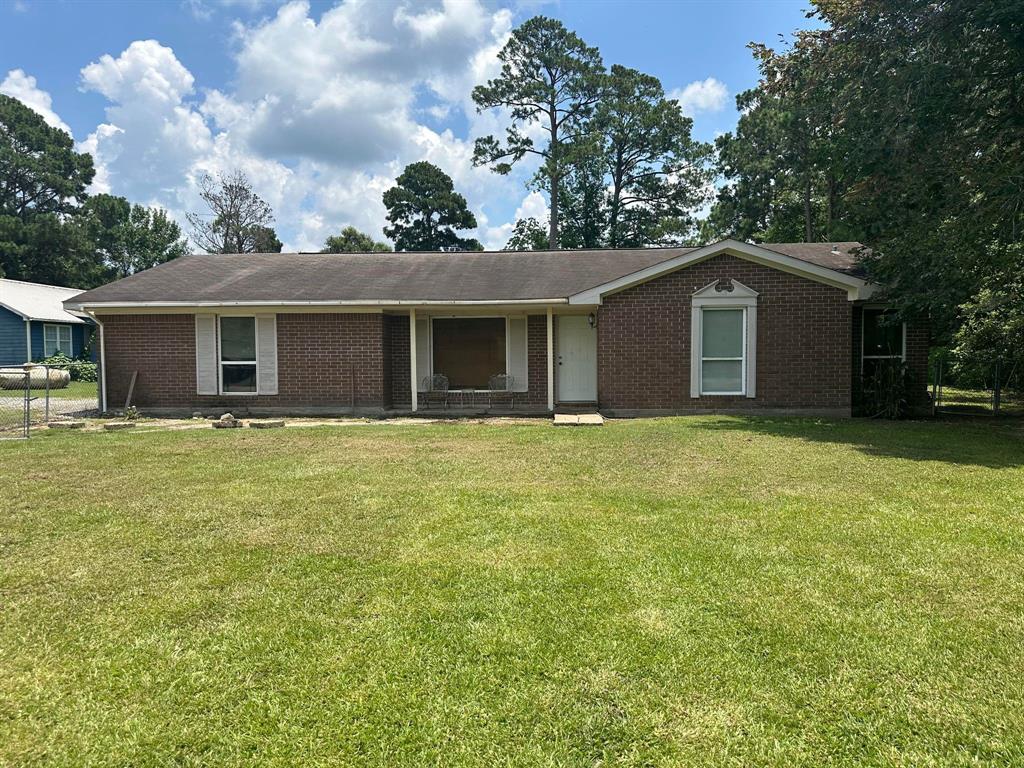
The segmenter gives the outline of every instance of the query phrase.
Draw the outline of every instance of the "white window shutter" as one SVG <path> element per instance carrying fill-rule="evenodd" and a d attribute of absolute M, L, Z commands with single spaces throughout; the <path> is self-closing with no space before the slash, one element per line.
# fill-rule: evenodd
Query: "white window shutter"
<path fill-rule="evenodd" d="M 216 395 L 218 391 L 217 329 L 217 320 L 214 314 L 196 314 L 195 319 L 197 393 L 201 395 Z"/>
<path fill-rule="evenodd" d="M 431 339 L 430 335 L 431 323 L 429 317 L 425 318 L 417 317 L 416 322 L 416 363 L 419 391 L 423 391 L 423 380 L 432 374 L 431 365 Z"/>
<path fill-rule="evenodd" d="M 274 395 L 278 394 L 278 381 L 276 319 L 276 315 L 272 314 L 256 315 L 257 357 L 257 377 L 259 394 Z"/>
<path fill-rule="evenodd" d="M 746 397 L 752 399 L 756 398 L 756 384 L 757 376 L 756 372 L 757 350 L 757 305 L 747 307 L 746 318 L 747 327 L 746 332 L 747 345 L 746 352 Z"/>
<path fill-rule="evenodd" d="M 527 317 L 510 316 L 508 320 L 507 371 L 513 378 L 513 391 L 524 392 L 528 390 L 527 347 Z"/>
<path fill-rule="evenodd" d="M 702 329 L 701 325 L 702 313 L 700 306 L 693 304 L 691 311 L 691 340 L 690 377 L 690 398 L 699 398 L 701 386 L 701 349 Z"/>

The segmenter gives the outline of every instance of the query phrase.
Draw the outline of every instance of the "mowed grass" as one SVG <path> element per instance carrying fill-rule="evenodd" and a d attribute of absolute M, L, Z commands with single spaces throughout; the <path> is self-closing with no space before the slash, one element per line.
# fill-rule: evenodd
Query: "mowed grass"
<path fill-rule="evenodd" d="M 34 435 L 28 442 L 0 444 L 0 765 L 122 766 L 378 765 L 385 766 L 646 766 L 1011 765 L 1024 763 L 1024 438 L 1020 424 L 832 422 L 711 417 L 614 422 L 601 429 L 556 429 L 547 424 L 458 424 Z"/>
<path fill-rule="evenodd" d="M 71 381 L 63 388 L 50 388 L 49 393 L 50 399 L 73 399 L 89 401 L 98 401 L 98 386 L 97 382 L 76 381 Z M 31 393 L 33 397 L 37 397 L 41 399 L 46 397 L 46 391 L 44 387 L 40 389 L 33 389 Z"/>

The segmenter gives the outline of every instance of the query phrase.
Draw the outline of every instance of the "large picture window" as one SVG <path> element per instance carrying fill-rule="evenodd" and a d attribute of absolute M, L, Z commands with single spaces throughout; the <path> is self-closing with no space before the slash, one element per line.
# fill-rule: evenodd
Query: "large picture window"
<path fill-rule="evenodd" d="M 869 379 L 876 374 L 880 366 L 889 365 L 903 360 L 905 352 L 904 343 L 904 323 L 894 322 L 883 309 L 864 309 L 863 314 L 863 337 L 862 374 Z"/>
<path fill-rule="evenodd" d="M 236 317 L 226 316 L 220 318 L 220 364 L 221 390 L 225 393 L 257 393 L 257 384 L 256 322 L 254 317 Z"/>
<path fill-rule="evenodd" d="M 744 308 L 706 308 L 702 308 L 701 330 L 701 393 L 709 395 L 743 395 L 745 377 L 744 362 L 746 321 Z"/>
<path fill-rule="evenodd" d="M 49 357 L 55 354 L 62 354 L 68 357 L 73 357 L 72 340 L 71 327 L 66 325 L 56 325 L 46 324 L 43 329 L 44 337 L 44 357 Z"/>
<path fill-rule="evenodd" d="M 506 373 L 506 317 L 467 317 L 463 318 L 434 318 L 432 331 L 433 353 L 432 370 L 436 373 L 446 375 L 451 389 L 487 389 L 491 375 Z"/>

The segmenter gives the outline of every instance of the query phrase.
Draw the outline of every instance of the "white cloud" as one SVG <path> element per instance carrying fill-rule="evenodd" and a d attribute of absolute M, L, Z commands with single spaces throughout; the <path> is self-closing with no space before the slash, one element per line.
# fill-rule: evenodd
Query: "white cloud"
<path fill-rule="evenodd" d="M 117 56 L 105 55 L 82 69 L 82 89 L 102 94 L 109 102 L 105 121 L 80 145 L 97 159 L 96 189 L 128 196 L 134 201 L 163 205 L 184 225 L 184 212 L 200 208 L 196 185 L 201 174 L 243 170 L 276 213 L 275 227 L 288 249 L 318 250 L 326 236 L 350 224 L 380 239 L 386 214 L 380 198 L 406 164 L 420 160 L 432 161 L 452 176 L 457 190 L 466 196 L 480 223 L 476 234 L 489 245 L 504 246 L 499 234 L 513 224 L 489 226 L 485 211 L 508 211 L 506 201 L 519 193 L 534 168 L 525 166 L 506 178 L 472 165 L 472 137 L 503 130 L 505 117 L 497 110 L 477 116 L 469 95 L 473 85 L 495 75 L 498 67 L 496 56 L 511 30 L 512 16 L 508 10 L 490 10 L 476 0 L 446 0 L 431 6 L 369 0 L 348 0 L 314 18 L 307 3 L 301 0 L 281 6 L 273 15 L 252 24 L 234 24 L 236 73 L 230 88 L 204 90 L 170 48 L 154 40 L 135 41 Z M 420 120 L 457 118 L 460 111 L 469 125 L 467 138 L 426 126 Z M 544 198 L 533 192 L 523 200 L 534 211 Z"/>
<path fill-rule="evenodd" d="M 18 99 L 43 117 L 47 124 L 64 131 L 71 135 L 71 130 L 52 109 L 52 98 L 48 92 L 38 88 L 36 79 L 20 69 L 14 69 L 9 71 L 6 77 L 0 84 L 0 92 Z"/>
<path fill-rule="evenodd" d="M 542 226 L 546 226 L 549 216 L 549 208 L 547 202 L 541 194 L 535 191 L 531 191 L 522 200 L 513 217 L 512 221 L 494 227 L 482 227 L 482 242 L 487 250 L 499 250 L 505 247 L 514 230 L 515 222 L 522 219 L 535 218 Z"/>
<path fill-rule="evenodd" d="M 686 114 L 692 116 L 700 112 L 716 112 L 724 109 L 728 96 L 728 90 L 722 82 L 713 77 L 709 77 L 704 80 L 693 81 L 681 89 L 675 89 L 668 94 L 668 98 L 678 100 L 682 111 Z"/>
<path fill-rule="evenodd" d="M 203 117 L 186 99 L 193 91 L 194 77 L 178 60 L 171 49 L 153 40 L 135 41 L 117 58 L 106 55 L 82 69 L 82 89 L 100 93 L 112 103 L 106 110 L 106 120 L 83 143 L 93 154 L 98 170 L 96 188 L 103 184 L 115 193 L 140 201 L 158 200 L 172 209 L 179 199 L 194 164 L 214 150 L 213 136 Z"/>

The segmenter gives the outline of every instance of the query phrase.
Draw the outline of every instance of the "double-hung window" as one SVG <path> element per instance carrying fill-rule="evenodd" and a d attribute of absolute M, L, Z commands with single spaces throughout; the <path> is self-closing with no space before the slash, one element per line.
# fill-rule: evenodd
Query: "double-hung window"
<path fill-rule="evenodd" d="M 690 397 L 697 398 L 708 396 L 737 396 L 754 399 L 757 391 L 757 313 L 758 293 L 735 280 L 719 280 L 695 291 L 692 297 L 690 364 Z"/>
<path fill-rule="evenodd" d="M 44 339 L 44 357 L 48 357 L 59 353 L 69 357 L 73 357 L 71 327 L 67 325 L 57 325 L 45 324 L 43 329 Z"/>
<path fill-rule="evenodd" d="M 257 393 L 257 362 L 256 317 L 222 316 L 220 320 L 219 344 L 221 392 L 226 393 Z"/>
<path fill-rule="evenodd" d="M 905 357 L 905 323 L 893 322 L 882 309 L 864 309 L 863 314 L 863 328 L 862 375 L 866 378 L 871 378 L 877 373 L 880 367 L 903 361 Z"/>
<path fill-rule="evenodd" d="M 701 312 L 701 395 L 744 395 L 745 389 L 746 307 L 702 307 Z"/>

